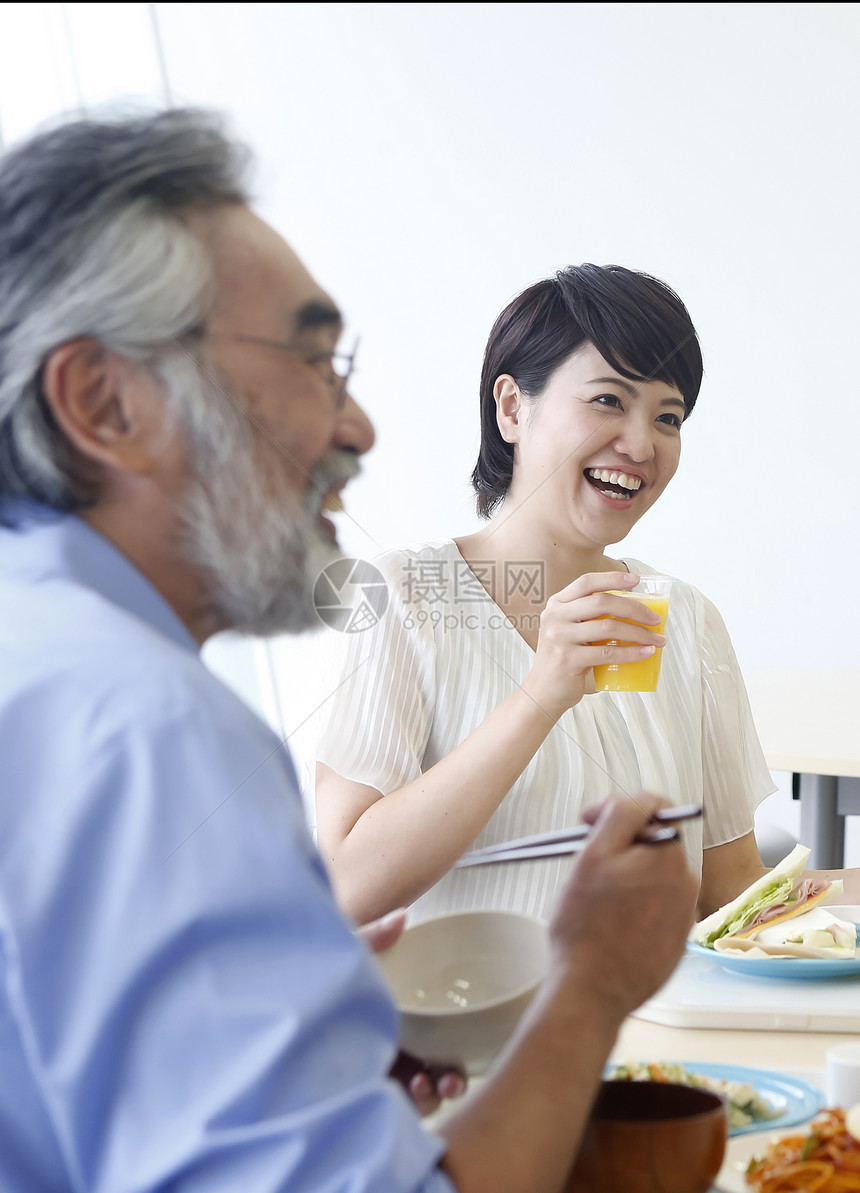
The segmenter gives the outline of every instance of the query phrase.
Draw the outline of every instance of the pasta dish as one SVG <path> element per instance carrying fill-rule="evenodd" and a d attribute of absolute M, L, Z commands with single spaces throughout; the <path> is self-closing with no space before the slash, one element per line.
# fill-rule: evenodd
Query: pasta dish
<path fill-rule="evenodd" d="M 860 1141 L 847 1128 L 843 1109 L 826 1110 L 815 1118 L 806 1133 L 786 1136 L 769 1145 L 764 1156 L 751 1160 L 746 1176 L 748 1186 L 756 1193 L 860 1193 Z"/>

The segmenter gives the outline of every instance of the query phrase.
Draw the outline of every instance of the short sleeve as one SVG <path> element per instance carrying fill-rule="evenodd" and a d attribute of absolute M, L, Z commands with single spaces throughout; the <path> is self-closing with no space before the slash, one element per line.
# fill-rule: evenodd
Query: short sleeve
<path fill-rule="evenodd" d="M 753 829 L 755 808 L 776 789 L 769 771 L 757 735 L 743 679 L 727 629 L 715 606 L 698 593 L 699 600 L 698 618 L 701 641 L 703 775 L 704 803 L 708 813 L 704 827 L 703 848 L 720 845 L 744 836 Z"/>
<path fill-rule="evenodd" d="M 407 600 L 402 581 L 407 554 L 394 550 L 372 560 L 384 576 L 388 587 L 388 604 L 376 623 L 355 633 L 328 631 L 323 646 L 326 677 L 315 758 L 348 780 L 370 785 L 386 795 L 420 776 L 435 711 L 434 681 L 435 645 L 426 611 Z"/>

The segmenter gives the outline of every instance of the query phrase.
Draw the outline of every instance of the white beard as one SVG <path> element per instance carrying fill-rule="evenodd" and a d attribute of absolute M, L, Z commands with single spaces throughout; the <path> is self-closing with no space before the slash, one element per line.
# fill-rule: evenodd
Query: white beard
<path fill-rule="evenodd" d="M 209 596 L 215 616 L 236 632 L 260 636 L 301 632 L 321 625 L 313 603 L 313 586 L 319 573 L 342 554 L 319 524 L 320 505 L 332 485 L 358 473 L 357 459 L 349 453 L 333 452 L 314 467 L 306 494 L 299 496 L 283 481 L 283 460 L 275 447 L 265 443 L 258 455 L 240 446 L 229 461 L 214 468 L 200 467 L 187 492 L 183 511 L 187 544 L 194 562 L 208 572 L 212 580 Z"/>
<path fill-rule="evenodd" d="M 244 405 L 232 396 L 233 385 L 228 375 L 220 379 L 210 365 L 208 369 L 186 351 L 174 357 L 161 377 L 166 389 L 176 395 L 176 408 L 191 448 L 193 474 L 180 509 L 180 521 L 188 560 L 208 574 L 207 597 L 214 625 L 250 635 L 268 636 L 280 633 L 298 633 L 321 625 L 312 600 L 317 575 L 342 554 L 319 522 L 322 501 L 333 486 L 357 475 L 360 469 L 355 452 L 332 450 L 312 468 L 304 493 L 297 493 L 287 482 L 289 451 L 276 444 L 248 415 Z"/>

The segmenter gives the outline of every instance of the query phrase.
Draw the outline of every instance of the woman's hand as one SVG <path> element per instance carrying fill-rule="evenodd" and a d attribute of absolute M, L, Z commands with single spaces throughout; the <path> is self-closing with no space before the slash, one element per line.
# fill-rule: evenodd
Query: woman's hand
<path fill-rule="evenodd" d="M 401 1050 L 397 1055 L 389 1074 L 403 1085 L 420 1114 L 426 1116 L 434 1112 L 444 1099 L 458 1097 L 466 1090 L 466 1077 L 462 1071 L 451 1066 L 428 1064 L 408 1053 Z M 381 918 L 358 928 L 357 933 L 374 952 L 380 952 L 394 945 L 404 929 L 406 916 L 406 909 L 398 909 Z"/>
<path fill-rule="evenodd" d="M 647 658 L 665 644 L 665 638 L 647 627 L 659 624 L 659 615 L 642 603 L 631 604 L 629 598 L 615 595 L 607 589 L 628 590 L 638 585 L 639 577 L 626 572 L 586 573 L 549 598 L 541 617 L 535 663 L 522 688 L 554 719 L 579 702 L 586 691 L 592 668 L 599 664 L 621 664 Z M 612 639 L 632 644 L 621 646 L 606 645 Z M 627 620 L 633 611 L 642 624 Z"/>

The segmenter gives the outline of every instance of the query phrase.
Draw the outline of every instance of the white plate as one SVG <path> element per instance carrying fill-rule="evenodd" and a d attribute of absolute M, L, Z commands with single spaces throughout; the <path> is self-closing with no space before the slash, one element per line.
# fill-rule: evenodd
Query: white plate
<path fill-rule="evenodd" d="M 750 1159 L 764 1154 L 769 1144 L 785 1136 L 803 1133 L 805 1128 L 796 1126 L 792 1129 L 779 1131 L 771 1129 L 730 1139 L 727 1146 L 722 1167 L 715 1181 L 714 1189 L 722 1193 L 750 1193 L 750 1187 L 746 1182 L 745 1175 Z"/>

